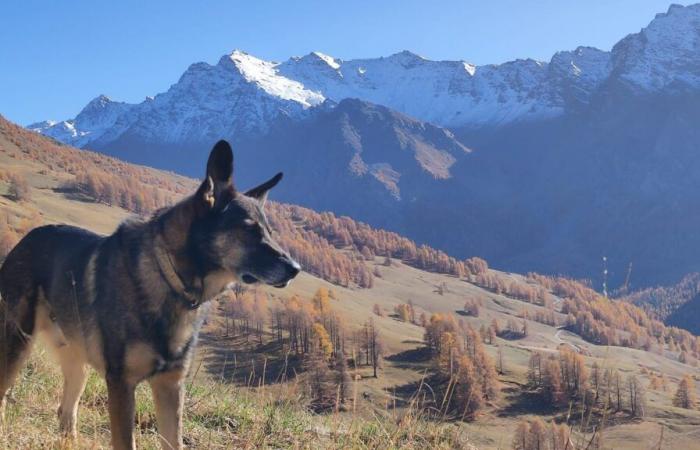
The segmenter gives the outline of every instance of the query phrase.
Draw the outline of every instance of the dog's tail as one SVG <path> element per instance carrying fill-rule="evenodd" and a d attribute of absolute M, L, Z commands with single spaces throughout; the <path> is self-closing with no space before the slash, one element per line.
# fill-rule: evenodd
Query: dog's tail
<path fill-rule="evenodd" d="M 29 353 L 32 335 L 34 331 L 37 297 L 32 287 L 32 259 L 31 245 L 27 245 L 27 236 L 13 248 L 7 256 L 0 267 L 0 417 L 5 396 L 12 384 Z"/>
<path fill-rule="evenodd" d="M 0 266 L 0 314 L 2 314 L 8 319 L 20 319 L 21 312 L 26 309 L 28 303 L 32 296 L 32 268 L 35 257 L 33 254 L 30 236 L 27 235 L 9 252 Z"/>

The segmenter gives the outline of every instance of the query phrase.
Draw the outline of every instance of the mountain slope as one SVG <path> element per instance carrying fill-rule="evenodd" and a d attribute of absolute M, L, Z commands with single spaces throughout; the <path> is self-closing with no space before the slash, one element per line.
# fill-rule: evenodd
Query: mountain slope
<path fill-rule="evenodd" d="M 450 131 L 408 117 L 384 107 L 356 100 L 344 100 L 336 108 L 316 114 L 308 120 L 280 125 L 261 138 L 240 143 L 237 160 L 250 169 L 240 175 L 246 181 L 268 176 L 276 169 L 284 170 L 286 179 L 294 188 L 281 193 L 280 199 L 317 209 L 330 210 L 397 231 L 402 231 L 404 219 L 403 212 L 406 207 L 419 208 L 433 193 L 454 176 L 453 169 L 458 162 L 469 158 L 470 150 L 456 140 Z"/>
<path fill-rule="evenodd" d="M 614 46 L 612 51 L 613 77 L 641 91 L 648 93 L 661 91 L 668 88 L 675 90 L 691 89 L 696 90 L 700 84 L 700 64 L 698 60 L 700 49 L 697 44 L 697 39 L 700 32 L 700 4 L 689 6 L 671 5 L 666 13 L 657 14 L 652 22 L 638 33 L 629 35 Z"/>
<path fill-rule="evenodd" d="M 666 318 L 666 323 L 672 326 L 682 328 L 696 334 L 700 333 L 700 325 L 697 320 L 700 315 L 700 296 L 696 296 L 684 303 Z"/>
<path fill-rule="evenodd" d="M 149 144 L 173 144 L 184 145 L 199 144 L 220 138 L 234 136 L 240 133 L 262 133 L 272 123 L 284 116 L 302 117 L 310 107 L 319 105 L 324 99 L 322 95 L 308 90 L 298 82 L 279 76 L 273 64 L 237 51 L 222 57 L 217 65 L 198 63 L 191 65 L 168 91 L 146 99 L 142 103 L 130 105 L 113 101 L 102 95 L 91 101 L 74 119 L 61 122 L 40 122 L 27 127 L 73 145 L 100 149 L 118 140 L 140 143 L 140 149 L 148 148 Z"/>
<path fill-rule="evenodd" d="M 700 273 L 691 273 L 686 276 L 677 284 L 670 286 L 661 286 L 637 291 L 623 297 L 623 299 L 641 307 L 652 314 L 653 316 L 665 321 L 671 316 L 683 315 L 679 310 L 687 303 L 693 301 L 700 293 Z M 697 316 L 690 316 L 694 322 Z"/>
<path fill-rule="evenodd" d="M 372 276 L 368 267 L 374 266 L 375 281 L 380 282 L 383 272 L 398 261 L 379 267 L 377 257 L 399 260 L 403 264 L 419 270 L 413 274 L 420 280 L 426 277 L 421 271 L 426 270 L 441 274 L 430 278 L 440 280 L 444 287 L 429 282 L 429 290 L 438 286 L 439 301 L 453 285 L 467 284 L 477 286 L 480 298 L 491 292 L 520 302 L 571 315 L 576 322 L 567 321 L 567 327 L 593 343 L 648 349 L 656 345 L 662 350 L 670 338 L 682 344 L 700 359 L 700 341 L 685 331 L 667 327 L 628 302 L 612 302 L 584 284 L 567 278 L 542 276 L 531 272 L 526 277 L 489 268 L 486 262 L 477 258 L 461 261 L 429 247 L 421 246 L 395 233 L 376 229 L 347 217 L 336 217 L 331 213 L 319 213 L 297 206 L 270 202 L 268 209 L 270 220 L 281 244 L 289 249 L 294 257 L 305 263 L 306 271 L 345 289 L 373 289 Z M 62 146 L 10 123 L 0 117 L 0 158 L 7 169 L 0 174 L 0 180 L 7 185 L 27 184 L 20 199 L 9 187 L 0 202 L 5 217 L 0 217 L 0 237 L 4 237 L 14 229 L 23 232 L 45 220 L 82 224 L 102 221 L 88 213 L 90 209 L 119 204 L 124 208 L 144 214 L 170 203 L 195 190 L 199 182 L 195 180 L 145 167 L 131 165 L 103 155 Z M 441 306 L 431 304 L 432 295 L 421 295 L 411 301 L 429 311 Z M 120 203 L 134 191 L 152 197 L 150 201 Z M 86 212 L 82 215 L 56 216 L 64 210 L 74 210 L 77 204 Z M 95 182 L 85 181 L 86 171 L 88 179 L 95 177 L 110 188 L 91 187 Z M 31 226 L 13 216 L 33 216 Z M 29 178 L 31 182 L 18 183 L 17 178 Z M 463 303 L 465 297 L 460 295 L 453 299 Z M 359 101 L 351 101 L 354 105 L 369 106 Z M 46 216 L 43 211 L 50 211 L 52 215 Z M 370 112 L 381 113 L 370 107 Z M 410 290 L 403 293 L 410 296 Z"/>
<path fill-rule="evenodd" d="M 522 418 L 569 423 L 578 449 L 591 441 L 592 431 L 569 419 L 586 411 L 575 405 L 543 410 L 536 394 L 527 389 L 528 358 L 534 354 L 557 355 L 560 349 L 573 349 L 583 356 L 587 369 L 593 365 L 637 377 L 645 385 L 663 373 L 669 389 L 648 389 L 648 410 L 644 419 L 629 419 L 627 411 L 609 411 L 609 420 L 602 420 L 606 445 L 622 449 L 634 449 L 662 441 L 662 448 L 696 448 L 694 432 L 700 419 L 699 412 L 672 407 L 673 385 L 685 374 L 698 370 L 678 360 L 678 351 L 666 350 L 661 342 L 673 340 L 689 350 L 690 358 L 698 357 L 698 343 L 683 333 L 651 323 L 641 311 L 611 302 L 574 281 L 504 273 L 482 267 L 473 274 L 447 275 L 410 267 L 426 256 L 427 248 L 413 249 L 407 239 L 343 218 L 270 202 L 270 216 L 276 229 L 284 236 L 294 229 L 308 231 L 300 240 L 325 252 L 361 259 L 379 275 L 370 289 L 332 284 L 305 272 L 286 290 L 258 290 L 272 311 L 294 294 L 308 302 L 321 286 L 334 292 L 330 306 L 347 331 L 348 354 L 356 345 L 350 337 L 370 316 L 380 331 L 387 354 L 377 379 L 366 366 L 352 369 L 353 407 L 321 416 L 305 410 L 304 373 L 290 383 L 278 383 L 280 355 L 274 353 L 272 328 L 262 335 L 263 343 L 242 334 L 229 335 L 223 324 L 232 307 L 223 300 L 215 302 L 188 384 L 184 415 L 186 440 L 192 447 L 307 447 L 310 442 L 330 448 L 369 446 L 373 448 L 505 448 Z M 176 198 L 196 188 L 197 181 L 148 168 L 135 166 L 102 155 L 61 146 L 0 119 L 0 215 L 36 214 L 46 222 L 67 222 L 107 233 L 130 213 L 70 187 L 87 168 L 106 182 L 128 180 L 150 196 Z M 505 373 L 496 375 L 501 384 L 498 400 L 487 405 L 473 424 L 451 419 L 442 414 L 428 421 L 408 403 L 431 367 L 422 350 L 424 327 L 400 320 L 393 311 L 410 302 L 419 314 L 458 315 L 461 325 L 477 330 L 496 322 L 505 327 L 510 322 L 528 325 L 527 337 L 499 337 L 484 346 L 493 359 L 502 353 Z M 0 434 L 0 443 L 10 448 L 21 447 L 61 446 L 52 412 L 60 395 L 60 375 L 39 349 L 19 379 L 7 408 L 7 432 Z M 104 386 L 98 375 L 92 373 L 82 403 L 78 448 L 109 445 Z M 582 327 L 597 330 L 610 324 L 621 341 L 634 333 L 644 344 L 652 328 L 657 331 L 648 350 L 594 344 L 558 326 L 567 323 L 563 308 L 577 305 L 575 316 Z M 138 391 L 137 445 L 149 448 L 158 445 L 153 408 L 147 385 Z M 20 174 L 29 181 L 29 198 L 19 202 L 8 195 L 8 174 Z M 362 256 L 356 249 L 364 246 L 379 255 L 383 248 L 396 253 L 394 259 Z M 535 299 L 518 296 L 516 290 L 540 289 Z M 477 315 L 464 311 L 465 300 L 476 305 Z M 359 107 L 381 115 L 381 109 L 357 102 Z M 292 190 L 295 186 L 287 180 L 276 191 Z M 450 266 L 447 255 L 436 257 Z M 344 106 L 349 116 L 357 110 Z M 360 129 L 361 120 L 349 121 Z M 247 167 L 239 161 L 239 173 Z M 660 438 L 661 424 L 667 429 Z M 541 323 L 548 316 L 553 322 Z"/>

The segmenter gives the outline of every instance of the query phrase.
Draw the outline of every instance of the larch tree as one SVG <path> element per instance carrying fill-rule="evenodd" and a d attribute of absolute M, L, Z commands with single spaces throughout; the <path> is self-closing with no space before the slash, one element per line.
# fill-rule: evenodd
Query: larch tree
<path fill-rule="evenodd" d="M 529 423 L 525 420 L 521 420 L 516 427 L 513 439 L 511 448 L 514 450 L 529 450 L 529 434 L 530 428 Z"/>
<path fill-rule="evenodd" d="M 303 364 L 306 376 L 308 388 L 308 394 L 311 400 L 311 404 L 314 409 L 323 410 L 333 405 L 336 394 L 331 378 L 331 374 L 326 357 L 319 349 L 313 349 L 305 358 Z"/>
<path fill-rule="evenodd" d="M 549 359 L 543 364 L 542 381 L 542 394 L 544 398 L 549 404 L 554 406 L 559 405 L 565 400 L 564 384 L 562 380 L 560 362 L 556 359 Z"/>
<path fill-rule="evenodd" d="M 320 353 L 327 359 L 332 355 L 333 351 L 333 344 L 327 331 L 323 325 L 317 322 L 313 325 L 312 330 L 312 336 L 314 337 L 315 343 Z"/>
<path fill-rule="evenodd" d="M 536 417 L 530 424 L 528 439 L 528 450 L 546 450 L 548 442 L 547 435 L 547 427 L 542 418 Z"/>
<path fill-rule="evenodd" d="M 483 407 L 484 401 L 484 396 L 476 369 L 470 358 L 465 355 L 462 355 L 457 358 L 456 364 L 454 383 L 454 408 L 449 404 L 445 407 L 461 413 L 461 420 L 470 420 L 474 418 L 477 411 Z"/>
<path fill-rule="evenodd" d="M 321 287 L 317 289 L 317 290 L 313 298 L 314 307 L 318 310 L 321 315 L 328 313 L 330 310 L 330 298 L 329 291 L 326 287 Z"/>
<path fill-rule="evenodd" d="M 681 379 L 673 399 L 673 404 L 674 406 L 686 409 L 695 409 L 696 399 L 694 381 L 690 375 L 686 375 Z"/>

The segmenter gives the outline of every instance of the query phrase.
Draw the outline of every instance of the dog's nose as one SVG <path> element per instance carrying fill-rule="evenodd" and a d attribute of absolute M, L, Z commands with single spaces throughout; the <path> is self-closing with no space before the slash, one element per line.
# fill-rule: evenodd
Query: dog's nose
<path fill-rule="evenodd" d="M 299 273 L 301 271 L 301 267 L 299 263 L 294 260 L 290 258 L 288 262 L 287 269 L 288 274 L 290 279 L 296 277 Z"/>

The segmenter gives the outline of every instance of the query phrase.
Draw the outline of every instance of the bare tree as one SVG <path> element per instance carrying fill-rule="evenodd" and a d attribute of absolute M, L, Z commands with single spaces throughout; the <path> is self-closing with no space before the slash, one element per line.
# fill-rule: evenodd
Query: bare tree
<path fill-rule="evenodd" d="M 630 408 L 630 413 L 632 417 L 644 417 L 646 408 L 646 398 L 644 388 L 635 375 L 631 374 L 627 380 Z"/>
<path fill-rule="evenodd" d="M 622 411 L 622 382 L 620 373 L 616 370 L 614 374 L 613 381 L 613 388 L 616 395 L 616 399 L 617 411 Z"/>
<path fill-rule="evenodd" d="M 31 192 L 29 186 L 26 179 L 23 175 L 16 173 L 11 173 L 9 176 L 9 194 L 14 200 L 18 201 L 27 201 L 31 200 Z"/>
<path fill-rule="evenodd" d="M 370 318 L 365 325 L 368 345 L 368 353 L 373 369 L 373 375 L 376 379 L 378 375 L 377 370 L 381 365 L 382 357 L 384 353 L 384 346 L 378 330 L 372 318 Z"/>
<path fill-rule="evenodd" d="M 504 358 L 503 353 L 502 346 L 498 345 L 497 356 L 497 370 L 500 375 L 502 375 L 505 373 Z"/>
<path fill-rule="evenodd" d="M 350 387 L 351 379 L 350 377 L 346 358 L 342 352 L 337 352 L 335 357 L 334 366 L 335 371 L 336 399 L 336 408 L 346 404 Z"/>

